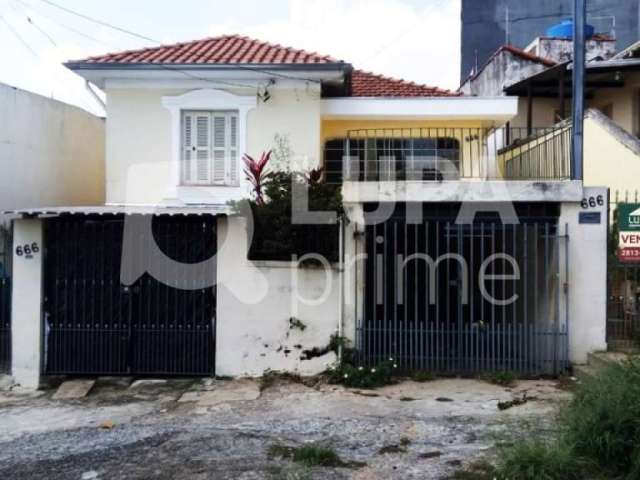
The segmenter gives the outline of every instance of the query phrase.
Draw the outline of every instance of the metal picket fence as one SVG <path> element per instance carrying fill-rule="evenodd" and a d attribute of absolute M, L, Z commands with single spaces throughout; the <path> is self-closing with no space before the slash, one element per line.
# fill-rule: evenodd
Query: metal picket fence
<path fill-rule="evenodd" d="M 357 348 L 361 365 L 372 366 L 390 357 L 405 371 L 425 370 L 435 373 L 464 375 L 492 371 L 512 371 L 523 375 L 554 374 L 566 372 L 569 366 L 567 284 L 561 282 L 569 262 L 565 228 L 552 219 L 537 219 L 517 225 L 504 225 L 499 222 L 478 222 L 471 225 L 458 225 L 453 222 L 433 219 L 417 226 L 392 219 L 386 223 L 366 226 L 365 306 L 362 318 L 358 325 Z M 495 254 L 508 255 L 519 265 L 520 277 L 510 276 L 514 268 L 506 262 L 497 261 L 485 271 L 494 278 L 507 276 L 508 280 L 480 282 L 479 275 L 487 258 Z M 417 254 L 429 256 L 433 261 L 408 261 Z M 399 267 L 396 260 L 399 256 L 403 260 Z"/>
<path fill-rule="evenodd" d="M 11 243 L 10 230 L 4 226 L 0 224 L 0 372 L 7 372 L 10 370 L 11 356 L 11 279 L 10 275 L 11 269 Z"/>
<path fill-rule="evenodd" d="M 626 349 L 638 346 L 640 339 L 640 263 L 621 263 L 617 257 L 618 241 L 618 207 L 623 204 L 640 203 L 640 189 L 635 190 L 615 191 L 610 192 L 608 264 L 608 294 L 607 317 L 607 342 L 610 349 Z"/>

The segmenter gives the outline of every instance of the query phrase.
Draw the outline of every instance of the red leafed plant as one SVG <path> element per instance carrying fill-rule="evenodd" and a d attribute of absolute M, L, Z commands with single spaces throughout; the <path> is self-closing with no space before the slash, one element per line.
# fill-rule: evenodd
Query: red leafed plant
<path fill-rule="evenodd" d="M 318 167 L 310 170 L 307 176 L 307 182 L 311 185 L 318 184 L 322 178 L 323 171 L 323 167 Z"/>
<path fill-rule="evenodd" d="M 264 204 L 264 200 L 263 189 L 265 184 L 269 177 L 269 174 L 266 169 L 268 163 L 271 157 L 271 151 L 263 152 L 259 160 L 256 160 L 248 154 L 243 155 L 243 159 L 245 166 L 245 174 L 247 179 L 252 185 L 255 198 L 257 204 Z"/>

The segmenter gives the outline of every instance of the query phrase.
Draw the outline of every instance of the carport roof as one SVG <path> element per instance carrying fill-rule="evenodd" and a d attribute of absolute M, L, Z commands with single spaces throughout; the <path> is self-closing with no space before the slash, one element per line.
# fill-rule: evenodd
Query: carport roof
<path fill-rule="evenodd" d="M 139 206 L 117 205 L 89 206 L 64 206 L 31 208 L 1 211 L 0 213 L 8 215 L 18 215 L 28 217 L 55 216 L 68 214 L 71 215 L 116 215 L 120 214 L 131 215 L 226 215 L 231 213 L 231 207 L 227 205 L 216 204 L 211 205 L 171 206 Z"/>

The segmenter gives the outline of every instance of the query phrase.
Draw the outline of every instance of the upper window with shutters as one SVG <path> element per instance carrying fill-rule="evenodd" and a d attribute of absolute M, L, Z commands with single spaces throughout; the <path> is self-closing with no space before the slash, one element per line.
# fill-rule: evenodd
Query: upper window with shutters
<path fill-rule="evenodd" d="M 189 110 L 182 112 L 182 147 L 181 170 L 181 184 L 187 186 L 220 185 L 237 186 L 239 181 L 239 124 L 237 111 L 197 111 Z"/>

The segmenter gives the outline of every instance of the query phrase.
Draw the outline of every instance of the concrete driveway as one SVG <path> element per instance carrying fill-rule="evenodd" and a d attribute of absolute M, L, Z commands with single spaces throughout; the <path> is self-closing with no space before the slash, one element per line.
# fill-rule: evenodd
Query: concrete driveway
<path fill-rule="evenodd" d="M 373 391 L 358 391 L 321 383 L 311 386 L 289 381 L 277 381 L 262 391 L 255 380 L 161 380 L 130 383 L 130 379 L 101 379 L 83 399 L 54 400 L 54 390 L 34 393 L 15 391 L 0 393 L 0 478 L 15 479 L 243 479 L 407 479 L 444 478 L 477 458 L 490 458 L 499 444 L 552 429 L 558 406 L 571 395 L 549 380 L 521 381 L 512 389 L 473 380 L 451 379 L 420 383 L 409 381 Z M 335 450 L 346 466 L 335 468 L 307 467 L 267 454 L 270 446 L 295 447 L 314 441 Z M 497 404 L 526 397 L 528 401 L 501 411 Z"/>

